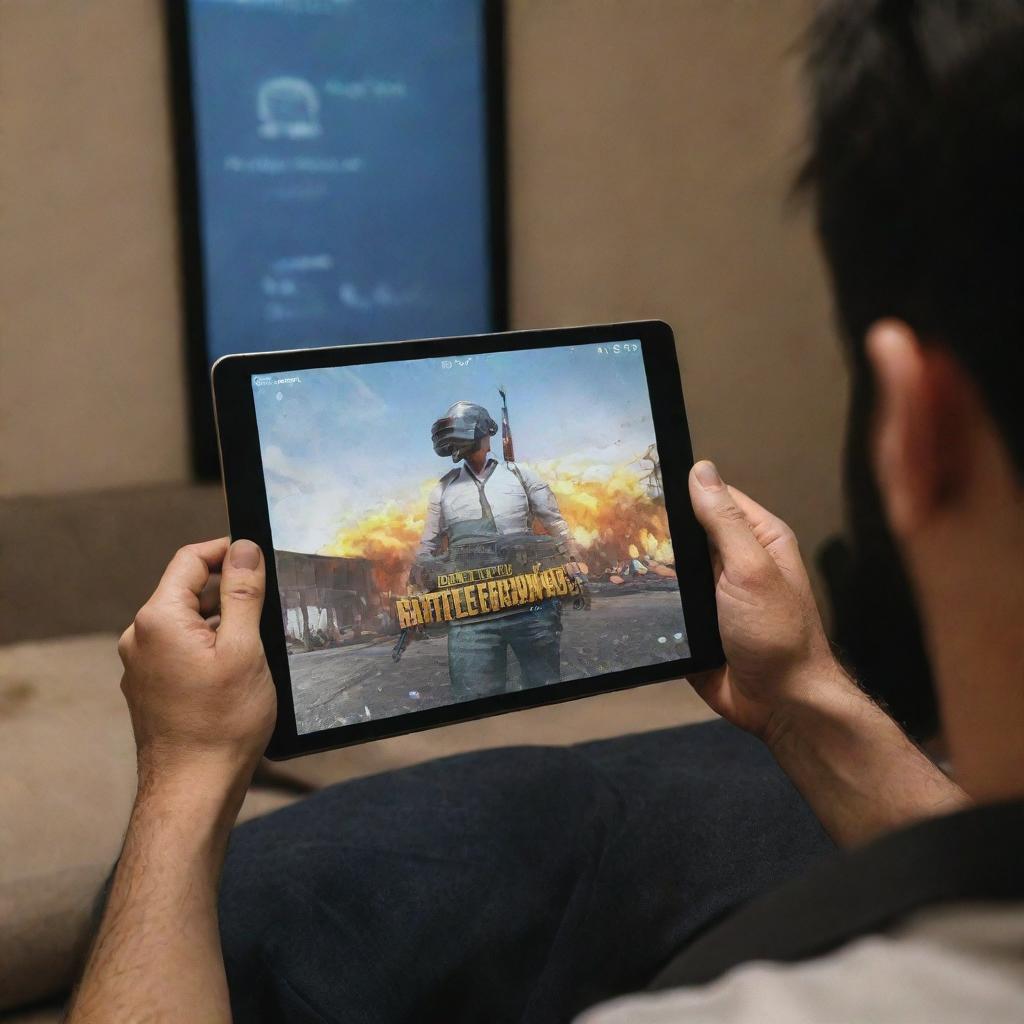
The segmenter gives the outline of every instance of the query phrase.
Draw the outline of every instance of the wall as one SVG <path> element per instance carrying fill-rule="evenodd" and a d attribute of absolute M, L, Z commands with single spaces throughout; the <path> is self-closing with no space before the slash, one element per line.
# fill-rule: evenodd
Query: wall
<path fill-rule="evenodd" d="M 519 326 L 661 317 L 675 326 L 695 452 L 716 459 L 728 478 L 789 520 L 809 551 L 839 525 L 838 457 L 844 408 L 844 372 L 830 322 L 826 290 L 807 215 L 786 202 L 801 143 L 801 108 L 794 49 L 811 4 L 801 0 L 511 0 L 510 34 L 513 216 L 512 239 L 515 318 Z"/>
<path fill-rule="evenodd" d="M 508 0 L 513 315 L 517 327 L 660 316 L 676 326 L 696 448 L 718 460 L 730 478 L 789 518 L 809 547 L 838 525 L 837 457 L 842 409 L 842 371 L 806 215 L 785 207 L 785 197 L 800 145 L 800 107 L 792 50 L 808 8 L 808 0 Z M 0 165 L 0 495 L 43 494 L 185 479 L 188 473 L 171 162 L 160 0 L 0 0 L 0 127 L 5 158 Z"/>
<path fill-rule="evenodd" d="M 184 478 L 187 472 L 181 322 L 178 297 L 173 188 L 160 0 L 0 0 L 0 336 L 0 494 L 49 493 Z"/>

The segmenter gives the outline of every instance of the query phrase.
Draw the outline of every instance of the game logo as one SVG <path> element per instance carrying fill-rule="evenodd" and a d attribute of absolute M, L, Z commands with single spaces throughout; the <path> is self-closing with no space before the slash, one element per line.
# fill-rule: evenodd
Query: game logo
<path fill-rule="evenodd" d="M 289 376 L 254 376 L 253 387 L 298 733 L 301 734 L 690 656 L 673 551 L 640 341 L 303 370 Z"/>

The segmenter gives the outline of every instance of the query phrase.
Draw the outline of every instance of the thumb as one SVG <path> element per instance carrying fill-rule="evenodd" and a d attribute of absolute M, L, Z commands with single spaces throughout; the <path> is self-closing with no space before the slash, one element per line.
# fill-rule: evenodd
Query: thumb
<path fill-rule="evenodd" d="M 235 641 L 258 640 L 259 626 L 265 591 L 265 566 L 261 549 L 252 540 L 240 539 L 232 543 L 222 564 L 220 590 L 220 607 L 221 621 L 218 631 L 218 637 L 224 636 Z"/>
<path fill-rule="evenodd" d="M 754 535 L 743 511 L 736 503 L 714 464 L 705 460 L 695 464 L 690 473 L 689 486 L 692 505 L 697 519 L 705 530 L 724 567 L 737 570 L 752 568 L 769 557 Z"/>

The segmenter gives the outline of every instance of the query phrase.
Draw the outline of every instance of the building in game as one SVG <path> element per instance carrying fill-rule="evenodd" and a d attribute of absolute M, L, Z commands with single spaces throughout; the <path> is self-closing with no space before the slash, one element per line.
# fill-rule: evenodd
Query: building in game
<path fill-rule="evenodd" d="M 381 632 L 382 600 L 374 579 L 372 563 L 367 558 L 325 556 L 286 551 L 275 551 L 275 558 L 286 638 L 308 650 L 358 641 L 366 632 Z"/>

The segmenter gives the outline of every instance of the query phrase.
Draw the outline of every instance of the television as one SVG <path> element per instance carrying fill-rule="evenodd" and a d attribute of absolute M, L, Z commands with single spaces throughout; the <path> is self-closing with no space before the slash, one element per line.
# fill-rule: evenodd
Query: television
<path fill-rule="evenodd" d="M 502 10 L 498 0 L 167 0 L 177 164 L 194 465 L 199 478 L 216 477 L 218 464 L 209 381 L 211 363 L 227 354 L 484 332 L 506 328 Z"/>

